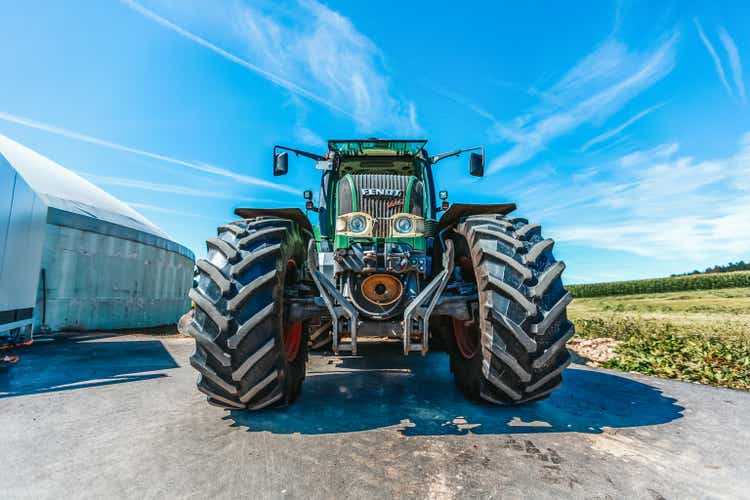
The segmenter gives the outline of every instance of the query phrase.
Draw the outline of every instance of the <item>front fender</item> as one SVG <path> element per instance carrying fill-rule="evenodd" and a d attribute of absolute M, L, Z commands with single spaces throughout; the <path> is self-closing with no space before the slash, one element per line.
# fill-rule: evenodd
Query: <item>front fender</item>
<path fill-rule="evenodd" d="M 307 216 L 298 208 L 238 208 L 233 212 L 238 216 L 246 219 L 263 216 L 274 216 L 293 221 L 306 231 L 311 235 L 313 234 L 313 228 Z"/>
<path fill-rule="evenodd" d="M 449 209 L 444 213 L 438 222 L 436 232 L 438 233 L 445 228 L 454 225 L 462 218 L 467 216 L 483 214 L 491 214 L 506 215 L 516 209 L 515 203 L 495 204 L 468 204 L 458 203 L 451 205 Z"/>

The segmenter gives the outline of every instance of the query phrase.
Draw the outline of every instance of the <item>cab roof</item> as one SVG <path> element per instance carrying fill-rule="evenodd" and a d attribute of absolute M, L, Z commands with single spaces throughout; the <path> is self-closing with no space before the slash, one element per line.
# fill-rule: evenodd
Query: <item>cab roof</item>
<path fill-rule="evenodd" d="M 378 156 L 392 156 L 411 157 L 415 156 L 423 149 L 428 140 L 400 140 L 368 138 L 370 139 L 360 139 L 328 140 L 328 147 L 330 151 L 340 156 L 345 157 Z"/>

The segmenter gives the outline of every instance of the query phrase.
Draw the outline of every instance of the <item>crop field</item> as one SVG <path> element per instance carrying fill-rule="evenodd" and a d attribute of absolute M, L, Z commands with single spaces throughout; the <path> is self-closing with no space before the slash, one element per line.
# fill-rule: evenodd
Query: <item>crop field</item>
<path fill-rule="evenodd" d="M 575 323 L 578 337 L 584 339 L 613 339 L 615 357 L 603 363 L 606 367 L 739 389 L 750 390 L 750 286 L 746 287 L 621 295 L 576 298 L 569 308 L 569 316 Z M 712 278 L 721 277 L 726 275 L 705 275 Z M 750 277 L 750 273 L 725 273 L 745 275 Z M 657 282 L 661 280 L 646 280 L 644 282 Z M 698 277 L 685 277 L 693 281 Z M 664 281 L 675 280 L 679 278 L 668 278 Z"/>
<path fill-rule="evenodd" d="M 750 287 L 750 271 L 741 271 L 737 272 L 715 273 L 629 281 L 573 285 L 567 287 L 575 297 L 597 297 L 623 295 L 659 293 L 699 290 L 704 290 L 746 287 Z"/>

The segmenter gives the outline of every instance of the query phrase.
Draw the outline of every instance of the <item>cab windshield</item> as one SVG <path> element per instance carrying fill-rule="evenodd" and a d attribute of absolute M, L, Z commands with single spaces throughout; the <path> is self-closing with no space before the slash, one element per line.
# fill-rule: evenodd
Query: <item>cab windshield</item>
<path fill-rule="evenodd" d="M 384 140 L 330 140 L 328 146 L 330 151 L 337 154 L 341 157 L 384 156 L 416 156 L 426 144 L 427 140 L 404 140 L 400 141 Z"/>
<path fill-rule="evenodd" d="M 331 152 L 335 153 L 338 159 L 338 170 L 341 175 L 349 174 L 372 173 L 399 175 L 414 175 L 421 178 L 420 165 L 421 153 L 427 141 L 423 140 L 404 140 L 400 141 L 386 140 L 331 140 L 328 144 Z"/>

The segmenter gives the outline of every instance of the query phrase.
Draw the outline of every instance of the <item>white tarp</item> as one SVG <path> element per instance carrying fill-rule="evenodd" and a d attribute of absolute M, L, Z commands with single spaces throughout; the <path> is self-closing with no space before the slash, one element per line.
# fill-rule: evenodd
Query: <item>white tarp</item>
<path fill-rule="evenodd" d="M 80 214 L 152 234 L 159 237 L 169 239 L 158 227 L 126 204 L 71 171 L 26 147 L 0 134 L 0 152 L 33 190 L 44 199 L 47 206 L 68 212 Z"/>

